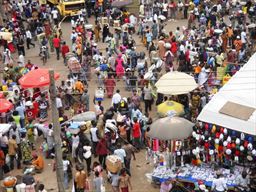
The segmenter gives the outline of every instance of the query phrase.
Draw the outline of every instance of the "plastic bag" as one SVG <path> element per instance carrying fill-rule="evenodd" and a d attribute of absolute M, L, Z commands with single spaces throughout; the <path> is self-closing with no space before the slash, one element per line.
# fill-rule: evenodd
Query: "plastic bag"
<path fill-rule="evenodd" d="M 5 160 L 5 163 L 8 164 L 10 163 L 10 157 L 7 153 Z"/>

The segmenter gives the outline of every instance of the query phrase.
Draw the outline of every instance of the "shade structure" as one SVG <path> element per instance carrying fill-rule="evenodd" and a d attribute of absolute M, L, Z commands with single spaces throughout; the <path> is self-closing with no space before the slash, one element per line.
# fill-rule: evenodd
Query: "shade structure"
<path fill-rule="evenodd" d="M 77 122 L 81 121 L 79 122 L 84 121 L 89 121 L 96 120 L 96 113 L 92 111 L 89 111 L 79 114 L 76 115 L 71 118 L 71 121 Z"/>
<path fill-rule="evenodd" d="M 42 87 L 47 86 L 50 84 L 49 70 L 48 69 L 44 69 L 38 68 L 40 69 L 37 69 L 30 71 L 25 75 L 19 79 L 19 84 L 20 84 L 22 88 L 38 88 Z M 55 73 L 54 76 L 55 80 L 56 80 L 60 77 L 59 73 Z"/>
<path fill-rule="evenodd" d="M 175 95 L 186 94 L 192 91 L 198 87 L 198 86 L 193 77 L 185 73 L 181 72 L 174 71 L 172 72 L 167 73 L 160 78 L 155 85 L 157 88 L 157 92 L 159 93 L 171 95 Z"/>
<path fill-rule="evenodd" d="M 6 112 L 12 109 L 13 108 L 13 104 L 9 101 L 7 99 L 1 98 L 0 99 L 0 113 Z"/>
<path fill-rule="evenodd" d="M 133 0 L 113 0 L 111 4 L 113 8 L 114 7 L 121 7 L 129 5 L 133 3 Z"/>
<path fill-rule="evenodd" d="M 181 104 L 177 102 L 173 101 L 167 101 L 165 102 L 164 102 L 157 106 L 157 110 L 158 114 L 160 117 L 173 116 L 179 116 L 184 114 L 184 106 Z"/>
<path fill-rule="evenodd" d="M 256 53 L 254 53 L 246 64 L 244 64 L 242 68 L 232 76 L 230 80 L 216 93 L 202 110 L 197 118 L 200 121 L 216 125 L 240 132 L 256 136 L 256 64 Z M 220 111 L 228 102 L 230 102 L 255 109 L 253 113 L 249 116 L 247 120 L 241 118 L 243 114 L 241 109 L 237 108 L 236 109 L 241 115 L 240 117 L 236 117 L 231 114 L 225 114 Z"/>
<path fill-rule="evenodd" d="M 155 121 L 154 121 L 150 127 L 150 130 L 148 134 L 149 137 L 154 139 L 165 140 L 176 140 L 185 139 L 189 137 L 192 133 L 194 124 L 191 122 L 183 118 L 179 117 L 167 117 L 159 119 Z"/>

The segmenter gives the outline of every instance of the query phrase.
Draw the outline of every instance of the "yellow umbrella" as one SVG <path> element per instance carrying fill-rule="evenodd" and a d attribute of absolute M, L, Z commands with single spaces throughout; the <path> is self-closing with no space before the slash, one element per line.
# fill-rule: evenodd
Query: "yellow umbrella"
<path fill-rule="evenodd" d="M 181 104 L 177 102 L 173 101 L 167 101 L 157 106 L 157 110 L 158 114 L 160 117 L 173 116 L 179 116 L 184 114 L 184 106 Z"/>

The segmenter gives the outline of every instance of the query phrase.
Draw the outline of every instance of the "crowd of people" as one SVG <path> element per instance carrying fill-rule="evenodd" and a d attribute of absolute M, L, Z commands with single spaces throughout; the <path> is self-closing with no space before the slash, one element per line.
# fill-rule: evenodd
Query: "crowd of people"
<path fill-rule="evenodd" d="M 224 83 L 224 77 L 234 75 L 252 54 L 255 50 L 256 33 L 255 16 L 256 6 L 254 2 L 248 0 L 246 4 L 234 1 L 186 1 L 141 2 L 139 9 L 140 15 L 131 14 L 124 8 L 113 8 L 99 0 L 81 10 L 79 15 L 71 18 L 72 33 L 70 36 L 71 46 L 69 47 L 58 24 L 60 16 L 56 8 L 34 2 L 21 1 L 17 3 L 7 1 L 3 2 L 4 16 L 0 32 L 10 32 L 12 36 L 12 42 L 1 37 L 2 57 L 2 62 L 4 69 L 1 89 L 14 105 L 13 109 L 1 113 L 1 123 L 6 123 L 10 125 L 9 131 L 1 135 L 0 166 L 0 174 L 1 178 L 10 171 L 14 169 L 14 160 L 19 168 L 33 166 L 37 174 L 43 172 L 45 158 L 52 158 L 55 165 L 53 126 L 48 116 L 48 111 L 50 107 L 48 90 L 37 88 L 33 90 L 22 89 L 18 83 L 18 79 L 31 70 L 35 70 L 39 67 L 25 57 L 31 46 L 36 47 L 35 37 L 39 38 L 39 55 L 43 47 L 47 47 L 47 58 L 55 49 L 57 61 L 62 56 L 64 64 L 69 66 L 69 52 L 73 53 L 81 66 L 77 73 L 70 70 L 70 74 L 58 87 L 58 93 L 56 101 L 62 127 L 61 131 L 63 158 L 64 184 L 67 190 L 70 186 L 70 181 L 74 180 L 74 191 L 82 191 L 92 189 L 98 192 L 103 192 L 104 184 L 108 178 L 111 184 L 113 192 L 121 191 L 126 192 L 132 189 L 130 178 L 132 174 L 131 169 L 131 160 L 136 159 L 135 153 L 152 146 L 147 135 L 153 116 L 151 112 L 154 106 L 168 100 L 173 100 L 183 104 L 185 108 L 185 118 L 194 121 L 199 113 L 211 97 Z M 200 86 L 197 90 L 190 94 L 168 97 L 155 92 L 154 83 L 160 78 L 162 73 L 176 70 L 191 74 Z M 87 111 L 96 111 L 97 120 L 90 121 L 76 134 L 67 133 L 69 124 L 64 123 L 72 116 Z M 122 168 L 119 173 L 109 173 L 105 177 L 106 163 L 106 157 L 110 154 L 114 154 L 120 157 L 122 164 Z M 166 26 L 168 22 L 174 22 L 180 19 L 188 19 L 188 26 L 177 27 L 175 31 L 171 31 Z M 98 88 L 93 98 L 95 109 L 90 108 L 92 99 L 88 90 L 96 78 Z M 28 170 L 23 177 L 23 183 L 33 187 L 36 181 Z M 152 74 L 148 79 L 145 75 L 153 64 L 157 64 L 159 60 L 164 64 L 162 70 L 154 69 Z M 107 97 L 111 98 L 111 107 L 104 110 L 104 90 Z M 126 91 L 130 91 L 133 96 L 127 97 L 117 85 L 121 80 Z M 139 38 L 147 51 L 137 51 L 139 43 L 135 41 Z M 88 23 L 89 17 L 95 14 L 95 24 Z M 101 44 L 108 45 L 105 51 L 100 50 Z M 44 185 L 40 184 L 38 189 L 45 192 Z M 92 182 L 88 179 L 92 173 L 94 174 Z M 42 144 L 38 147 L 38 141 L 43 138 Z M 18 53 L 17 62 L 13 57 Z M 41 33 L 45 34 L 43 38 L 39 37 Z M 42 151 L 35 153 L 36 148 Z M 77 171 L 72 175 L 74 167 Z M 217 186 L 214 190 L 221 191 Z M 78 97 L 73 97 L 76 92 Z M 96 7 L 92 13 L 92 7 Z"/>

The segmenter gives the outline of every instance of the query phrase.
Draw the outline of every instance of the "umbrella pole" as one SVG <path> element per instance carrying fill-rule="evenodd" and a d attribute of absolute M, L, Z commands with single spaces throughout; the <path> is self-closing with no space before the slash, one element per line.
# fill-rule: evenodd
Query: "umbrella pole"
<path fill-rule="evenodd" d="M 171 145 L 169 153 L 170 165 L 170 167 L 172 167 L 174 163 L 173 158 L 173 154 L 174 142 L 175 141 L 171 140 Z"/>
<path fill-rule="evenodd" d="M 62 157 L 61 142 L 60 131 L 61 129 L 59 121 L 59 116 L 56 103 L 56 89 L 54 76 L 54 72 L 53 70 L 49 70 L 50 80 L 50 96 L 52 108 L 52 117 L 54 132 L 55 151 L 56 161 L 56 173 L 58 186 L 58 190 L 59 192 L 63 192 L 65 191 L 64 184 L 64 179 L 63 164 Z"/>

